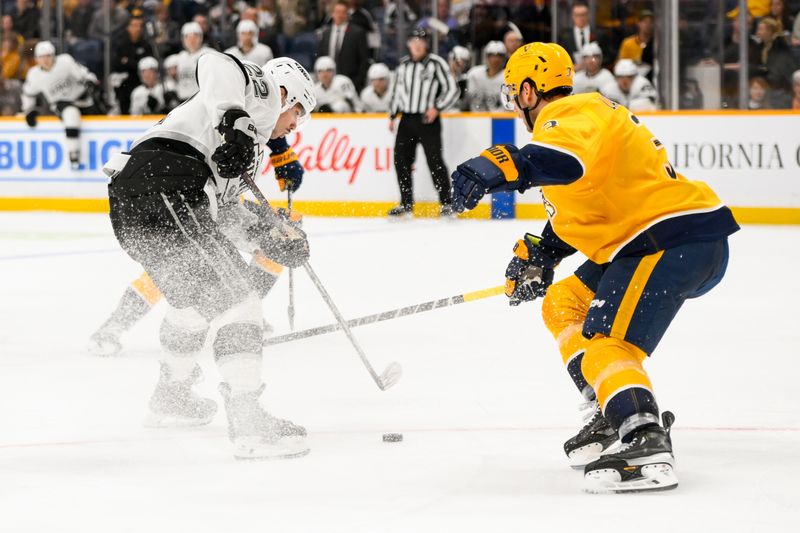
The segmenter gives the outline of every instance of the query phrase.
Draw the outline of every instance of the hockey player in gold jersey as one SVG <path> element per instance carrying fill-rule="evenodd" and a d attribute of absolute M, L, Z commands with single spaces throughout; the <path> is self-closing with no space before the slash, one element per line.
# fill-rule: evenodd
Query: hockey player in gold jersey
<path fill-rule="evenodd" d="M 669 432 L 674 416 L 665 411 L 662 426 L 651 382 L 641 363 L 652 353 L 685 300 L 701 296 L 720 282 L 728 263 L 727 237 L 739 229 L 730 211 L 704 182 L 687 180 L 670 166 L 665 147 L 632 112 L 597 93 L 571 95 L 574 68 L 568 53 L 555 43 L 532 43 L 519 48 L 506 63 L 503 91 L 506 101 L 534 136 L 526 146 L 496 145 L 458 166 L 453 174 L 454 204 L 458 210 L 473 209 L 486 193 L 540 187 L 548 219 L 541 237 L 528 234 L 518 241 L 506 272 L 506 293 L 512 305 L 544 296 L 542 311 L 545 324 L 555 337 L 568 372 L 592 410 L 585 426 L 564 447 L 574 466 L 584 466 L 585 488 L 592 493 L 666 489 L 678 486 Z M 552 285 L 555 269 L 560 261 L 578 250 L 589 259 L 572 275 Z"/>

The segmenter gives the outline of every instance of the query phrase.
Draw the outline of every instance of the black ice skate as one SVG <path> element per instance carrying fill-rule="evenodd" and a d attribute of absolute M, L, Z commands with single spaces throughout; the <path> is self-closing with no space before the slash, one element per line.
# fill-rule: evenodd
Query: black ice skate
<path fill-rule="evenodd" d="M 630 443 L 623 444 L 618 451 L 603 456 L 586 466 L 584 475 L 585 491 L 592 493 L 613 493 L 669 490 L 677 487 L 678 480 L 674 472 L 674 462 L 670 434 L 670 429 L 675 416 L 669 411 L 663 413 L 663 421 L 664 427 L 654 426 L 636 430 Z"/>
<path fill-rule="evenodd" d="M 150 414 L 145 422 L 146 427 L 175 427 L 204 425 L 210 423 L 217 411 L 217 404 L 213 400 L 200 397 L 193 392 L 192 385 L 198 382 L 202 375 L 200 367 L 196 365 L 190 377 L 182 381 L 175 381 L 171 379 L 171 373 L 167 365 L 162 363 L 160 379 L 150 399 Z"/>
<path fill-rule="evenodd" d="M 405 219 L 410 219 L 413 214 L 413 206 L 409 205 L 404 205 L 402 204 L 391 208 L 387 214 L 390 219 L 398 220 Z"/>
<path fill-rule="evenodd" d="M 599 405 L 595 400 L 584 404 L 587 413 L 584 417 L 585 425 L 576 435 L 564 443 L 564 450 L 569 459 L 571 468 L 579 469 L 600 457 L 602 453 L 619 441 L 618 434 L 603 415 Z"/>
<path fill-rule="evenodd" d="M 451 204 L 443 204 L 440 208 L 440 218 L 447 219 L 451 219 L 456 218 L 456 214 Z"/>
<path fill-rule="evenodd" d="M 259 405 L 259 398 L 264 389 L 264 384 L 254 392 L 232 395 L 228 384 L 222 383 L 219 388 L 224 399 L 228 420 L 229 437 L 234 446 L 234 456 L 238 459 L 265 459 L 298 457 L 308 454 L 310 450 L 305 441 L 306 429 L 287 420 L 271 416 Z"/>

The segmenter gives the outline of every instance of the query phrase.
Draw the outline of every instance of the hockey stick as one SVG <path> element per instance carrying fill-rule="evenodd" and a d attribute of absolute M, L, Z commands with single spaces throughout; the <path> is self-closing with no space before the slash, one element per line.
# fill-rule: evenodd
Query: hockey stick
<path fill-rule="evenodd" d="M 379 388 L 384 391 L 397 383 L 402 375 L 402 369 L 398 362 L 391 362 L 381 375 L 377 374 L 359 345 L 346 322 L 308 262 L 303 265 L 314 284 L 329 307 L 354 348 L 358 354 L 362 362 Z M 240 176 L 258 201 L 269 209 L 265 210 L 268 217 L 274 222 L 282 222 L 272 209 L 268 201 L 249 174 L 245 172 Z"/>
<path fill-rule="evenodd" d="M 447 298 L 425 302 L 418 304 L 364 316 L 347 321 L 347 325 L 352 328 L 416 314 L 461 304 L 499 295 L 505 290 L 503 285 L 457 295 Z M 280 344 L 333 332 L 342 329 L 338 323 L 334 323 L 265 339 L 264 346 Z"/>
<path fill-rule="evenodd" d="M 293 275 L 294 269 L 289 267 L 289 301 L 287 309 L 288 318 L 290 330 L 294 331 L 295 327 L 294 326 L 295 308 L 294 301 L 294 277 Z M 291 189 L 287 187 L 287 207 L 289 216 L 291 219 L 292 205 L 292 193 Z"/>

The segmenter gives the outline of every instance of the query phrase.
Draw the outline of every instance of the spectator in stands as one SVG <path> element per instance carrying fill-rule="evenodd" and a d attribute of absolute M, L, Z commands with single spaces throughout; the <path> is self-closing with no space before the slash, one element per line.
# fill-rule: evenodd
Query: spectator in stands
<path fill-rule="evenodd" d="M 599 92 L 601 88 L 607 85 L 613 84 L 615 80 L 613 75 L 607 69 L 603 68 L 603 60 L 602 51 L 598 43 L 592 42 L 584 46 L 581 51 L 581 55 L 583 68 L 574 75 L 573 84 L 573 93 L 577 94 L 580 93 Z"/>
<path fill-rule="evenodd" d="M 749 96 L 747 110 L 755 110 L 770 109 L 768 96 L 769 88 L 768 80 L 760 76 L 755 76 L 750 79 L 748 92 Z"/>
<path fill-rule="evenodd" d="M 178 55 L 177 78 L 177 94 L 180 101 L 184 101 L 193 95 L 198 89 L 197 81 L 195 75 L 197 62 L 200 56 L 212 50 L 203 44 L 203 35 L 202 30 L 199 24 L 195 22 L 188 22 L 182 26 L 181 32 L 184 49 Z"/>
<path fill-rule="evenodd" d="M 391 100 L 391 93 L 390 89 L 391 73 L 387 66 L 382 63 L 377 63 L 370 66 L 367 74 L 369 85 L 360 93 L 360 98 L 364 112 L 373 113 L 388 113 Z"/>
<path fill-rule="evenodd" d="M 244 20 L 239 22 L 236 28 L 237 41 L 237 45 L 224 51 L 241 60 L 247 60 L 261 66 L 274 57 L 273 53 L 270 47 L 257 41 L 259 31 L 256 23 L 250 20 Z"/>
<path fill-rule="evenodd" d="M 391 67 L 395 66 L 399 63 L 398 50 L 399 44 L 405 41 L 406 36 L 414 26 L 418 18 L 416 13 L 413 11 L 408 2 L 403 3 L 402 13 L 403 15 L 400 20 L 400 12 L 397 3 L 393 0 L 386 0 L 383 19 L 383 31 L 381 52 L 379 59 Z M 405 35 L 399 35 L 400 21 L 402 20 L 405 31 Z"/>
<path fill-rule="evenodd" d="M 793 95 L 791 109 L 794 110 L 800 110 L 800 70 L 798 70 L 793 73 L 792 78 Z"/>
<path fill-rule="evenodd" d="M 20 81 L 16 79 L 7 79 L 4 74 L 2 69 L 0 69 L 0 116 L 13 116 L 21 112 L 21 99 L 22 85 Z"/>
<path fill-rule="evenodd" d="M 256 22 L 260 30 L 259 41 L 271 47 L 273 51 L 281 52 L 278 40 L 278 36 L 283 32 L 284 26 L 282 13 L 276 1 L 277 0 L 258 0 L 257 5 L 257 18 Z"/>
<path fill-rule="evenodd" d="M 478 0 L 473 6 L 470 18 L 470 27 L 463 32 L 469 36 L 470 43 L 477 49 L 483 49 L 489 41 L 498 40 L 502 39 L 505 33 L 509 28 L 509 13 L 506 6 L 492 3 L 488 0 Z"/>
<path fill-rule="evenodd" d="M 16 10 L 13 16 L 13 24 L 14 30 L 18 33 L 25 39 L 38 39 L 40 36 L 40 12 L 32 0 L 16 0 Z"/>
<path fill-rule="evenodd" d="M 524 44 L 523 35 L 517 31 L 513 30 L 508 30 L 503 38 L 503 43 L 506 47 L 508 58 L 520 47 Z"/>
<path fill-rule="evenodd" d="M 769 17 L 775 19 L 776 23 L 776 33 L 781 36 L 785 37 L 788 36 L 793 27 L 793 23 L 792 18 L 785 8 L 785 4 L 784 0 L 771 0 L 770 7 Z"/>
<path fill-rule="evenodd" d="M 0 45 L 0 52 L 2 56 L 2 69 L 3 77 L 9 80 L 18 78 L 21 64 L 21 57 L 19 53 L 19 43 L 14 35 L 7 35 L 2 38 Z"/>
<path fill-rule="evenodd" d="M 314 69 L 317 80 L 314 89 L 317 105 L 316 111 L 327 113 L 345 113 L 360 112 L 361 106 L 357 92 L 352 82 L 348 77 L 336 73 L 336 65 L 333 59 L 327 56 L 321 56 L 315 62 Z"/>
<path fill-rule="evenodd" d="M 179 57 L 177 53 L 166 57 L 163 63 L 164 78 L 162 82 L 164 87 L 166 106 L 169 111 L 182 102 L 178 96 L 178 71 Z"/>
<path fill-rule="evenodd" d="M 366 80 L 366 74 L 369 64 L 369 56 L 366 33 L 359 27 L 348 23 L 348 6 L 344 0 L 337 0 L 331 10 L 331 25 L 325 28 L 319 43 L 318 56 L 330 56 L 335 62 L 339 74 L 348 77 L 359 91 L 364 87 Z"/>
<path fill-rule="evenodd" d="M 159 81 L 159 66 L 158 61 L 154 58 L 149 56 L 140 60 L 138 64 L 139 77 L 142 83 L 133 90 L 131 97 L 130 114 L 135 116 L 151 114 L 161 114 L 166 111 L 165 100 L 164 87 Z"/>
<path fill-rule="evenodd" d="M 74 40 L 81 40 L 89 38 L 89 30 L 96 8 L 91 0 L 78 0 L 76 5 L 69 17 L 67 26 L 70 38 Z"/>
<path fill-rule="evenodd" d="M 459 45 L 460 31 L 459 23 L 451 13 L 450 0 L 437 0 L 437 12 L 435 16 L 426 17 L 420 21 L 419 26 L 427 31 L 432 35 L 436 32 L 438 41 L 438 54 L 442 57 L 446 57 L 455 45 Z"/>
<path fill-rule="evenodd" d="M 490 41 L 483 49 L 483 64 L 474 67 L 467 73 L 467 90 L 466 97 L 469 101 L 469 109 L 474 112 L 500 112 L 505 110 L 501 96 L 501 90 L 503 83 L 503 72 L 507 57 L 505 46 L 499 41 Z"/>
<path fill-rule="evenodd" d="M 580 51 L 585 45 L 591 42 L 598 42 L 603 50 L 604 57 L 610 57 L 609 50 L 607 49 L 605 36 L 598 31 L 590 27 L 589 6 L 584 0 L 578 0 L 572 5 L 571 14 L 571 27 L 564 30 L 559 35 L 558 42 L 572 57 L 576 65 L 580 64 L 579 55 Z"/>
<path fill-rule="evenodd" d="M 306 31 L 309 25 L 309 20 L 311 12 L 311 0 L 278 0 L 278 5 L 280 9 L 283 30 L 282 33 L 290 43 L 297 34 Z"/>
<path fill-rule="evenodd" d="M 795 18 L 793 25 L 793 27 L 790 38 L 790 44 L 794 47 L 800 47 L 800 13 Z"/>
<path fill-rule="evenodd" d="M 550 0 L 512 0 L 510 3 L 510 19 L 518 26 L 520 37 L 522 41 L 517 48 L 526 42 L 531 42 L 542 41 L 547 42 L 551 41 L 551 13 L 549 8 Z M 504 38 L 504 43 L 508 51 L 509 57 L 514 53 Z"/>
<path fill-rule="evenodd" d="M 467 73 L 470 69 L 472 61 L 472 54 L 468 49 L 462 46 L 455 46 L 448 55 L 448 63 L 450 72 L 457 84 L 459 89 L 459 94 L 458 98 L 453 105 L 449 107 L 446 111 L 465 111 L 469 109 L 469 101 L 467 97 Z"/>
<path fill-rule="evenodd" d="M 10 14 L 4 15 L 0 19 L 0 38 L 4 38 L 8 36 L 12 36 L 16 39 L 18 43 L 18 47 L 22 46 L 24 42 L 24 38 L 18 33 L 14 30 L 14 26 L 13 17 Z"/>
<path fill-rule="evenodd" d="M 131 17 L 130 13 L 127 9 L 127 0 L 116 0 L 111 13 L 111 18 L 110 25 L 111 35 L 118 33 L 120 29 L 126 27 L 128 21 Z M 105 14 L 103 9 L 99 9 L 94 12 L 89 28 L 88 33 L 90 39 L 101 40 L 105 37 Z"/>
<path fill-rule="evenodd" d="M 203 45 L 212 49 L 221 50 L 219 41 L 212 34 L 212 30 L 208 18 L 208 16 L 202 13 L 198 13 L 191 19 L 194 23 L 198 24 L 202 32 L 203 38 Z"/>
<path fill-rule="evenodd" d="M 644 77 L 638 73 L 637 65 L 630 59 L 620 59 L 614 69 L 615 80 L 603 86 L 600 91 L 606 97 L 615 101 L 633 111 L 646 111 L 656 109 L 656 102 L 657 94 L 651 83 Z"/>
<path fill-rule="evenodd" d="M 381 37 L 377 23 L 371 13 L 361 5 L 361 0 L 347 0 L 348 8 L 349 23 L 359 27 L 367 33 L 367 43 L 370 50 L 370 57 L 377 58 L 381 42 Z"/>
<path fill-rule="evenodd" d="M 128 114 L 130 109 L 132 91 L 141 83 L 138 73 L 138 65 L 140 60 L 153 54 L 152 45 L 144 38 L 144 20 L 140 17 L 132 17 L 127 24 L 126 32 L 122 34 L 113 42 L 112 53 L 112 72 L 128 74 L 115 91 L 121 114 Z"/>
<path fill-rule="evenodd" d="M 653 36 L 654 38 L 654 21 L 652 11 L 644 10 L 639 15 L 637 25 L 637 32 L 623 40 L 619 48 L 618 60 L 625 59 L 629 59 L 633 61 L 639 69 L 639 73 L 651 80 L 652 80 L 652 66 L 654 63 Z"/>
<path fill-rule="evenodd" d="M 172 54 L 176 54 L 181 50 L 180 25 L 175 21 L 170 19 L 168 8 L 163 4 L 159 4 L 155 7 L 154 14 L 154 19 L 152 25 L 154 35 L 152 36 L 154 44 L 158 48 L 159 56 L 164 58 Z"/>
<path fill-rule="evenodd" d="M 794 58 L 785 40 L 778 33 L 778 22 L 770 17 L 763 17 L 757 24 L 755 37 L 759 44 L 756 69 L 750 71 L 751 75 L 763 76 L 767 81 L 771 90 L 769 94 L 771 108 L 789 108 L 791 100 L 791 76 L 795 69 Z"/>

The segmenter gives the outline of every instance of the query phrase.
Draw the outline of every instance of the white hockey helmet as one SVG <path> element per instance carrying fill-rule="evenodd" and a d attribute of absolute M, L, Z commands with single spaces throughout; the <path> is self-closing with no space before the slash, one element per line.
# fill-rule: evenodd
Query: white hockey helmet
<path fill-rule="evenodd" d="M 484 56 L 493 55 L 498 55 L 507 56 L 507 50 L 503 42 L 499 41 L 489 41 L 485 46 L 483 52 Z"/>
<path fill-rule="evenodd" d="M 592 56 L 599 56 L 602 58 L 603 55 L 602 50 L 597 42 L 590 42 L 585 44 L 580 51 L 580 55 L 583 57 Z"/>
<path fill-rule="evenodd" d="M 314 69 L 315 73 L 322 71 L 331 70 L 336 71 L 336 63 L 331 57 L 327 56 L 320 56 L 316 61 L 314 65 Z"/>
<path fill-rule="evenodd" d="M 239 22 L 236 27 L 236 34 L 247 33 L 252 33 L 257 36 L 259 33 L 258 27 L 254 21 L 247 19 Z"/>
<path fill-rule="evenodd" d="M 638 75 L 638 69 L 634 61 L 630 59 L 620 59 L 616 64 L 614 68 L 614 75 L 621 77 L 632 77 Z"/>
<path fill-rule="evenodd" d="M 56 51 L 54 46 L 51 42 L 47 41 L 40 41 L 35 45 L 34 52 L 34 57 L 39 58 L 37 57 L 50 56 L 55 56 Z"/>
<path fill-rule="evenodd" d="M 465 47 L 457 45 L 453 47 L 448 56 L 449 61 L 457 60 L 461 61 L 465 63 L 465 68 L 468 68 L 471 62 L 471 55 L 470 50 Z"/>
<path fill-rule="evenodd" d="M 199 23 L 191 21 L 186 23 L 182 26 L 181 33 L 182 37 L 191 34 L 196 34 L 203 35 L 203 30 Z"/>
<path fill-rule="evenodd" d="M 389 79 L 391 74 L 390 70 L 385 64 L 381 63 L 375 63 L 369 67 L 367 74 L 368 80 L 370 81 L 378 79 Z"/>
<path fill-rule="evenodd" d="M 164 60 L 164 69 L 167 70 L 174 67 L 177 67 L 179 63 L 179 57 L 176 53 L 168 56 Z"/>
<path fill-rule="evenodd" d="M 298 121 L 298 128 L 310 118 L 311 113 L 316 106 L 316 99 L 314 95 L 314 83 L 310 75 L 302 65 L 293 59 L 286 57 L 280 57 L 268 61 L 264 66 L 265 71 L 270 75 L 278 86 L 284 88 L 286 92 L 286 98 L 280 112 L 285 112 L 300 103 L 303 112 Z"/>
<path fill-rule="evenodd" d="M 141 72 L 149 69 L 158 70 L 159 66 L 158 61 L 154 57 L 148 56 L 141 59 L 138 63 L 138 71 Z"/>

